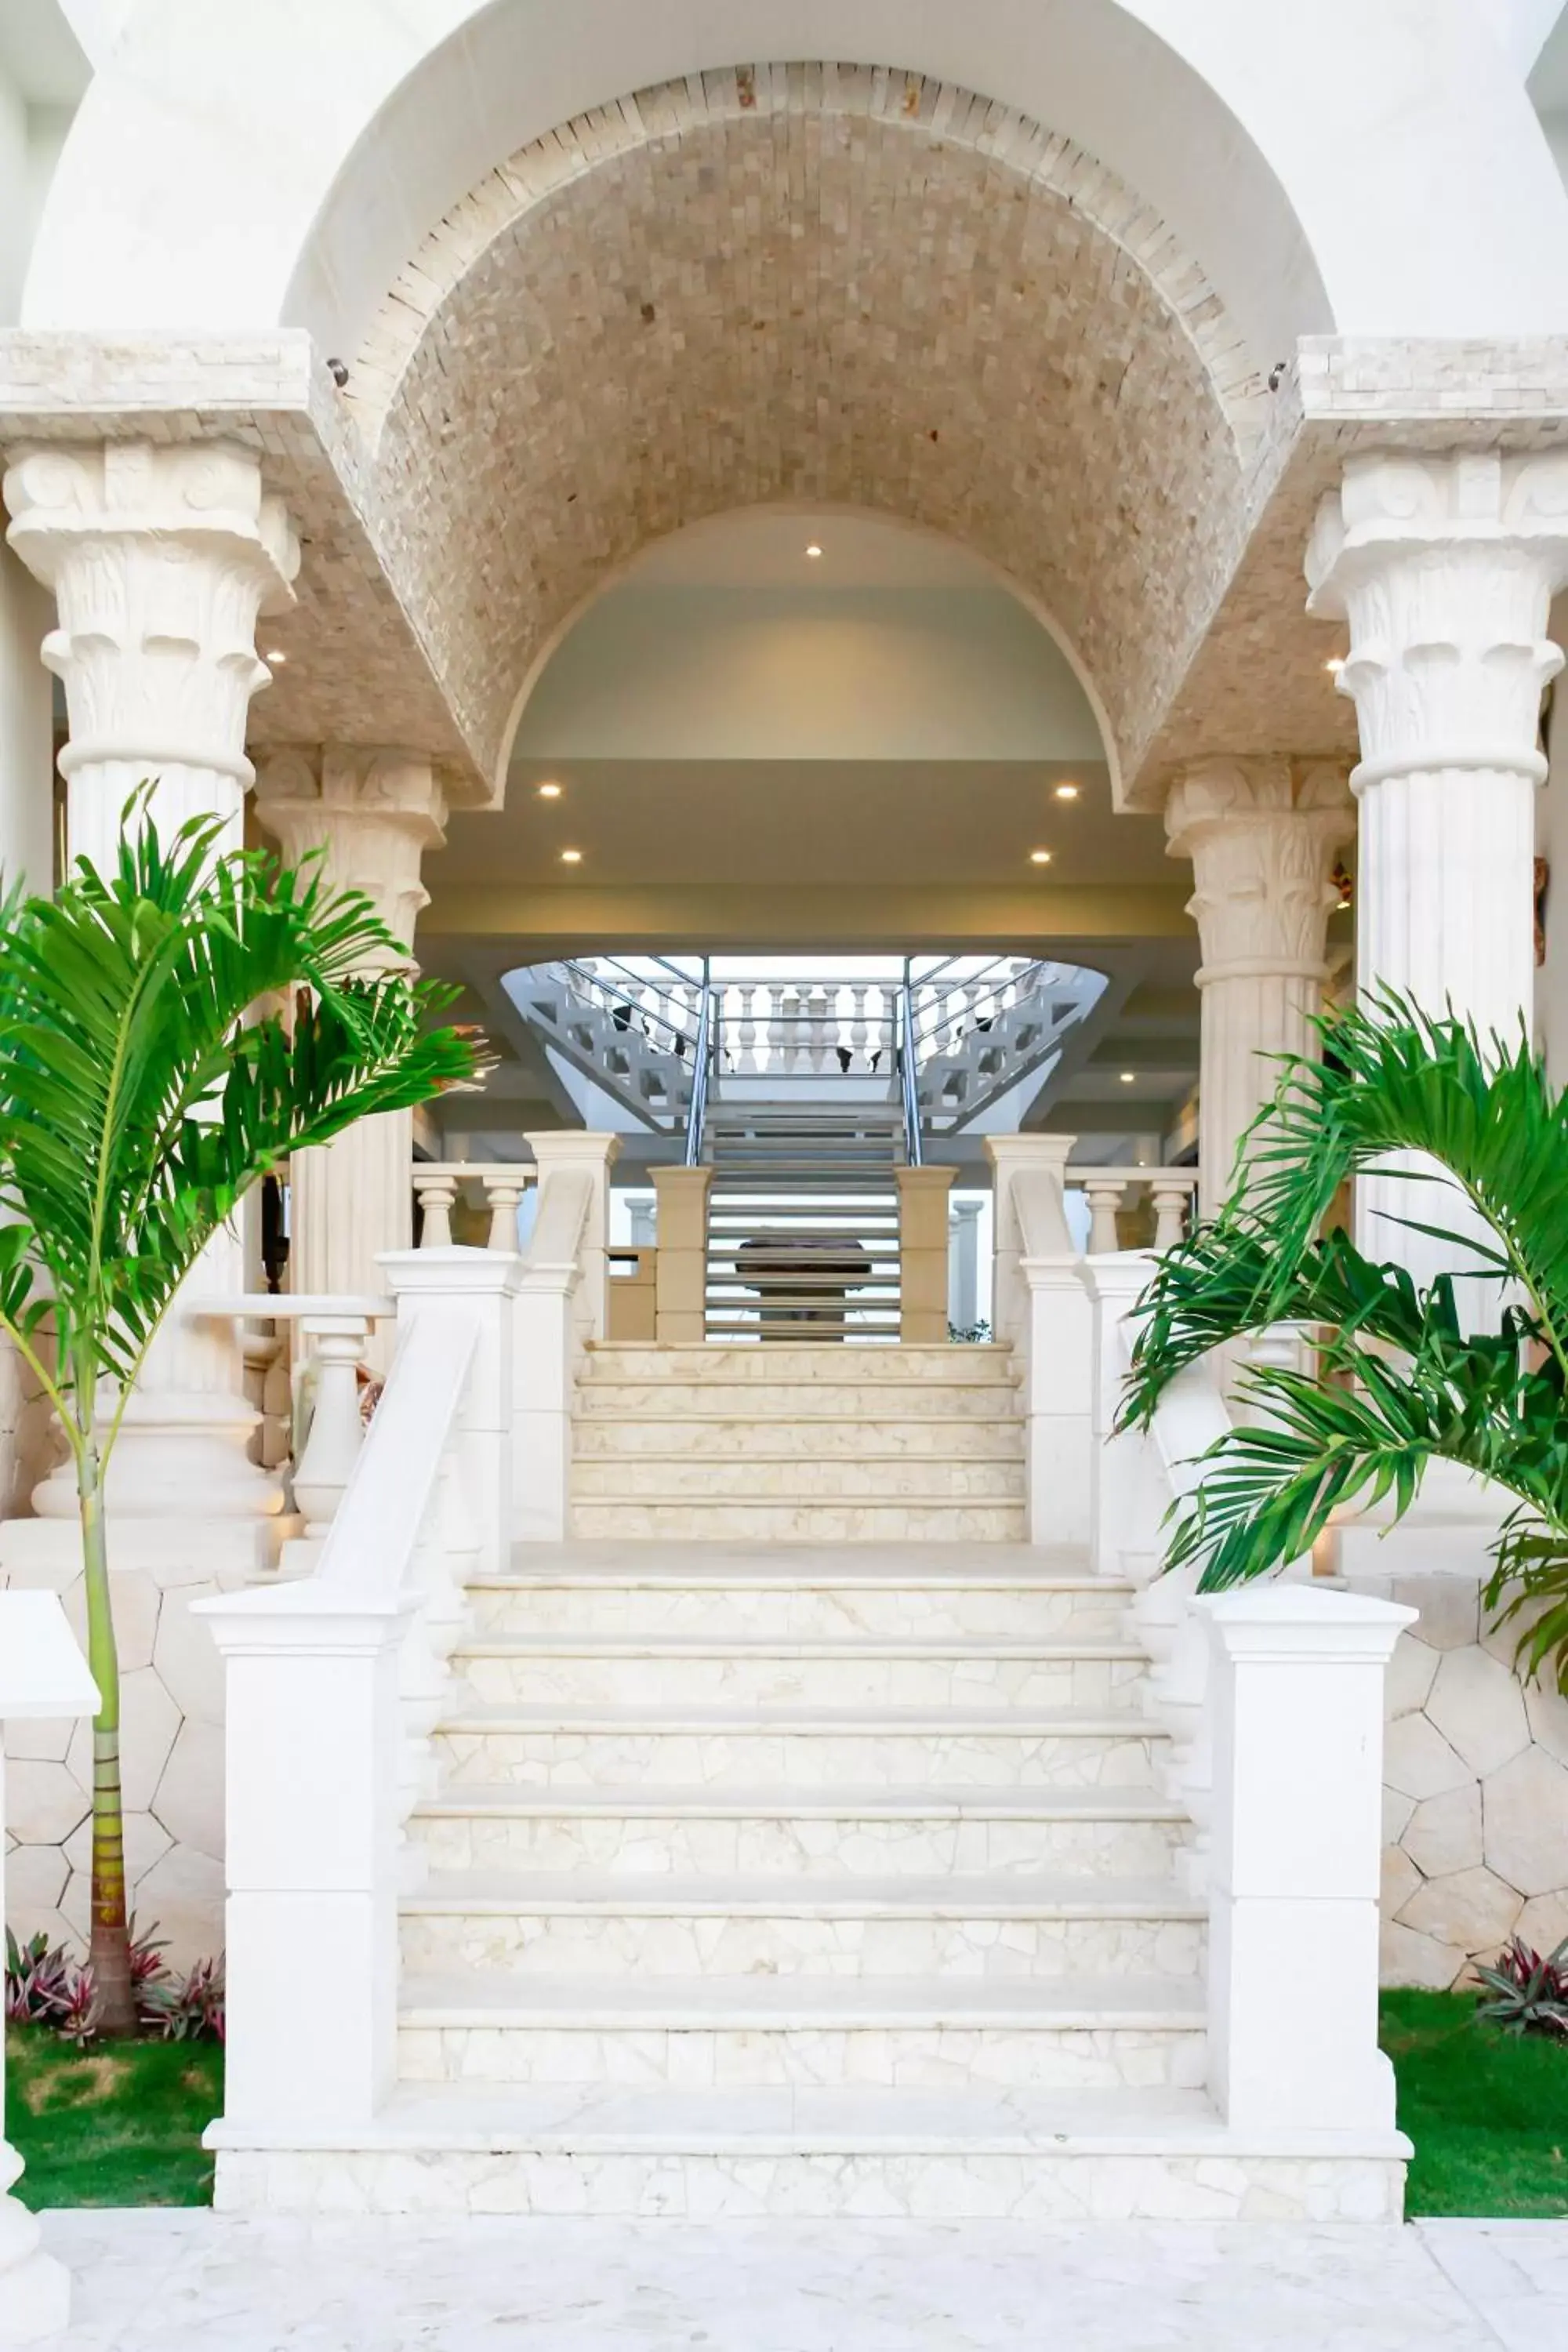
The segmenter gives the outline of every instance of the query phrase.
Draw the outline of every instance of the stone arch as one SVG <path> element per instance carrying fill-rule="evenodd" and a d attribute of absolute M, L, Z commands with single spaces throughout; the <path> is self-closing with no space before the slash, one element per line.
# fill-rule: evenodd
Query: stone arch
<path fill-rule="evenodd" d="M 429 235 L 391 287 L 352 368 L 378 534 L 401 596 L 424 632 L 465 729 L 499 780 L 520 682 L 569 613 L 650 540 L 720 509 L 794 499 L 867 507 L 960 538 L 1006 574 L 1068 646 L 1106 713 L 1113 763 L 1130 768 L 1152 731 L 1245 535 L 1248 473 L 1268 409 L 1259 365 L 1196 263 L 1147 205 L 1071 141 L 972 93 L 894 69 L 801 64 L 733 70 L 665 85 L 565 126 L 492 171 Z"/>

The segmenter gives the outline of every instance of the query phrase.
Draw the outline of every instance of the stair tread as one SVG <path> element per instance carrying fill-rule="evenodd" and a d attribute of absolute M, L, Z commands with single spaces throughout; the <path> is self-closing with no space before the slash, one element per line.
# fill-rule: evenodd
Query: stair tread
<path fill-rule="evenodd" d="M 1130 1711 L 1065 1709 L 1036 1712 L 1020 1709 L 965 1710 L 950 1705 L 904 1708 L 850 1708 L 688 1706 L 659 1709 L 630 1702 L 581 1707 L 468 1703 L 437 1726 L 445 1732 L 645 1731 L 651 1733 L 766 1733 L 813 1732 L 839 1737 L 909 1733 L 962 1736 L 1003 1733 L 1011 1738 L 1167 1738 L 1163 1726 Z"/>
<path fill-rule="evenodd" d="M 752 1874 L 727 1878 L 677 1874 L 635 1877 L 611 1871 L 548 1873 L 494 1870 L 433 1871 L 427 1883 L 400 1901 L 405 1915 L 582 1913 L 619 1916 L 711 1916 L 948 1918 L 1204 1920 L 1208 1907 L 1168 1879 L 962 1874 L 926 1876 Z"/>
<path fill-rule="evenodd" d="M 957 1821 L 1186 1822 L 1190 1818 L 1182 1804 L 1152 1789 L 1105 1787 L 854 1789 L 768 1787 L 748 1790 L 679 1784 L 651 1790 L 647 1784 L 542 1788 L 505 1782 L 457 1784 L 415 1806 L 416 1819 L 682 1818 L 759 1820 L 834 1819 Z"/>
<path fill-rule="evenodd" d="M 720 1588 L 744 1584 L 762 1588 L 983 1590 L 1015 1588 L 1126 1596 L 1138 1589 L 1131 1580 L 1097 1576 L 1081 1564 L 1072 1549 L 1009 1544 L 923 1545 L 916 1560 L 903 1545 L 860 1547 L 742 1542 L 712 1550 L 696 1564 L 685 1544 L 642 1540 L 634 1545 L 587 1541 L 577 1543 L 518 1546 L 510 1572 L 470 1580 L 468 1591 L 528 1591 L 541 1586 L 623 1584 L 641 1589 Z"/>
<path fill-rule="evenodd" d="M 1206 1990 L 1201 1981 L 1175 1979 L 1098 1976 L 1090 1978 L 814 1978 L 805 1976 L 561 1978 L 474 1970 L 458 1975 L 405 1977 L 400 1994 L 400 2020 L 406 2024 L 524 2024 L 538 2020 L 608 2030 L 640 2024 L 703 2030 L 729 2025 L 782 2030 L 796 2024 L 807 2030 L 890 2024 L 968 2027 L 1014 2023 L 1047 2029 L 1195 2030 L 1206 2022 Z"/>
<path fill-rule="evenodd" d="M 1225 2124 L 1205 2091 L 1117 2086 L 1103 2089 L 741 2085 L 726 2089 L 630 2089 L 618 2086 L 398 2084 L 374 2117 L 346 2125 L 233 2126 L 220 2120 L 211 2130 L 208 2145 L 531 2154 L 897 2155 L 1195 2155 L 1291 2152 L 1288 2131 L 1239 2133 Z M 1395 2154 L 1392 2135 L 1346 2135 L 1342 2150 Z M 1317 2135 L 1310 2152 L 1342 2152 L 1341 2141 Z"/>
<path fill-rule="evenodd" d="M 774 1657 L 808 1660 L 879 1659 L 1070 1663 L 1080 1662 L 1144 1663 L 1149 1654 L 1138 1643 L 1085 1636 L 1079 1641 L 1016 1640 L 940 1635 L 927 1639 L 850 1634 L 824 1637 L 752 1634 L 705 1638 L 692 1635 L 598 1634 L 588 1632 L 535 1635 L 477 1634 L 460 1640 L 452 1654 L 455 1658 L 584 1658 L 664 1660 L 731 1658 L 739 1662 Z"/>

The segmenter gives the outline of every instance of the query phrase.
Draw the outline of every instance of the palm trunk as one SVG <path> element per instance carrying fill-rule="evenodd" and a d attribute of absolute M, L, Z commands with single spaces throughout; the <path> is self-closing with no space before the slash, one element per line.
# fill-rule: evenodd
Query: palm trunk
<path fill-rule="evenodd" d="M 100 2033 L 112 2038 L 134 2035 L 138 2023 L 131 1969 L 120 1751 L 120 1689 L 118 1655 L 110 1605 L 100 1465 L 95 1436 L 89 1432 L 79 1465 L 79 1499 L 85 1576 L 89 1663 L 100 1695 L 100 1710 L 94 1720 L 89 1960 L 98 1999 Z"/>

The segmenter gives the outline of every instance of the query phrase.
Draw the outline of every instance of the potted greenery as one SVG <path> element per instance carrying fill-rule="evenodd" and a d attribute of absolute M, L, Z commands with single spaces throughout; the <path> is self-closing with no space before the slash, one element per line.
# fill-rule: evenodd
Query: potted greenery
<path fill-rule="evenodd" d="M 137 2022 L 127 1916 L 119 1737 L 119 1674 L 109 1586 L 103 1478 L 140 1367 L 198 1255 L 251 1188 L 293 1150 L 324 1142 L 362 1117 L 413 1105 L 474 1071 L 473 1042 L 429 1021 L 442 993 L 408 977 L 400 946 L 359 894 L 328 895 L 316 860 L 292 872 L 267 853 L 219 851 L 217 823 L 193 822 L 164 845 L 148 814 L 146 787 L 129 805 L 117 867 L 105 875 L 80 862 L 53 898 L 12 893 L 0 910 L 0 1327 L 26 1360 L 57 1413 L 75 1467 L 84 1560 L 89 1662 L 102 1702 L 94 1725 L 90 1963 L 101 2032 L 130 2034 Z"/>

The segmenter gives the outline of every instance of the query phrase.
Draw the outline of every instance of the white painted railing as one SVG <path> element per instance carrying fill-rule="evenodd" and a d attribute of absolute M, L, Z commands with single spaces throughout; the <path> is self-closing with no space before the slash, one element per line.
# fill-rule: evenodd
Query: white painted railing
<path fill-rule="evenodd" d="M 1199 1179 L 1198 1170 L 1192 1167 L 1148 1169 L 1074 1165 L 1066 1171 L 1068 1189 L 1081 1191 L 1089 1206 L 1091 1220 L 1088 1248 L 1091 1255 L 1110 1254 L 1121 1249 L 1117 1221 L 1121 1212 L 1141 1198 L 1148 1198 L 1155 1218 L 1152 1245 L 1157 1252 L 1175 1245 L 1187 1232 L 1195 1205 Z"/>
<path fill-rule="evenodd" d="M 228 2040 L 225 2116 L 209 2136 L 214 2147 L 267 2146 L 270 2136 L 365 2123 L 394 2080 L 398 1890 L 416 1874 L 402 1825 L 432 1780 L 431 1741 L 449 1685 L 448 1660 L 464 1623 L 466 1580 L 499 1568 L 510 1550 L 514 1318 L 521 1270 L 517 1257 L 457 1248 L 391 1255 L 381 1261 L 398 1307 L 398 1339 L 386 1386 L 310 1577 L 197 1603 L 226 1663 Z M 322 2004 L 300 1955 L 329 1951 L 356 1991 L 353 2002 Z"/>
<path fill-rule="evenodd" d="M 1326 2153 L 1395 2166 L 1410 2153 L 1395 2126 L 1392 2067 L 1377 2045 L 1378 1908 L 1381 1867 L 1384 1680 L 1395 1640 L 1416 1612 L 1292 1575 L 1201 1597 L 1189 1578 L 1157 1574 L 1170 1512 L 1205 1475 L 1200 1458 L 1230 1424 L 1217 1378 L 1197 1364 L 1171 1383 L 1146 1433 L 1115 1428 L 1138 1301 L 1153 1268 L 1148 1254 L 1085 1259 L 1081 1275 L 1093 1301 L 1094 1423 L 1090 1558 L 1098 1573 L 1131 1575 L 1142 1588 L 1132 1613 L 1154 1660 L 1146 1704 L 1172 1738 L 1165 1786 L 1191 1812 L 1198 1833 L 1189 1864 L 1192 1890 L 1208 1899 L 1208 2089 L 1233 2133 L 1314 2132 Z"/>
<path fill-rule="evenodd" d="M 479 1192 L 489 1214 L 488 1247 L 503 1254 L 518 1250 L 517 1210 L 537 1171 L 531 1164 L 516 1162 L 415 1161 L 412 1171 L 412 1185 L 420 1212 L 420 1247 L 445 1248 L 452 1246 L 451 1213 L 459 1199 Z"/>

